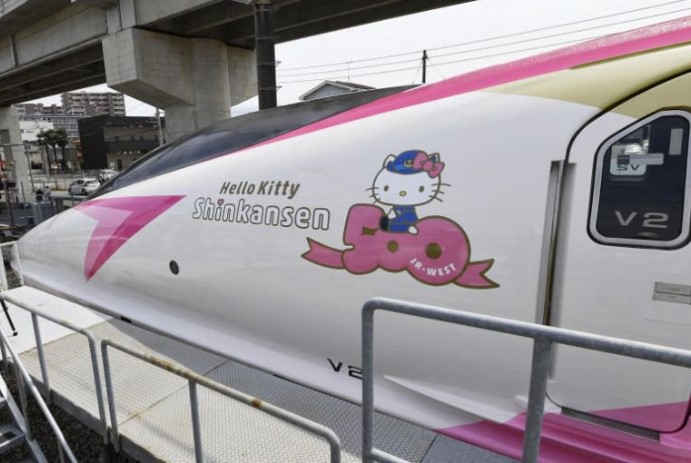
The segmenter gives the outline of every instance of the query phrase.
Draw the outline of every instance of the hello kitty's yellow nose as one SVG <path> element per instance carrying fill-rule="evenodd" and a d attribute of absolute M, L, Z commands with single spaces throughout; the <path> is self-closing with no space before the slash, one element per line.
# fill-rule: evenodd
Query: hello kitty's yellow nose
<path fill-rule="evenodd" d="M 407 192 L 404 190 L 402 191 L 401 192 L 400 190 L 399 195 L 403 197 L 406 196 Z"/>

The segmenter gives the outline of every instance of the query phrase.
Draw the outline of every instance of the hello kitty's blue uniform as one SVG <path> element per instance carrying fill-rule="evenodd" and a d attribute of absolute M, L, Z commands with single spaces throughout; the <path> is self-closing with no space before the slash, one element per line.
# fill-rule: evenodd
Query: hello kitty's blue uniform
<path fill-rule="evenodd" d="M 388 231 L 393 232 L 407 232 L 411 226 L 414 226 L 418 219 L 415 206 L 394 206 L 393 210 L 396 216 L 388 221 Z"/>
<path fill-rule="evenodd" d="M 390 232 L 408 232 L 409 228 L 414 225 L 419 220 L 414 206 L 394 205 L 393 210 L 396 216 L 386 220 L 384 229 Z M 386 164 L 386 170 L 394 173 L 406 175 L 420 172 L 419 170 L 412 167 L 414 159 L 420 151 L 417 150 L 410 150 L 401 153 L 393 160 Z"/>

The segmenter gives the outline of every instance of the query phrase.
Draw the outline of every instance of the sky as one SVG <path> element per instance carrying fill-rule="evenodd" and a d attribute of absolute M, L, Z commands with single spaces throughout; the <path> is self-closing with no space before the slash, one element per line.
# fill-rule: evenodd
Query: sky
<path fill-rule="evenodd" d="M 325 80 L 340 80 L 380 87 L 422 83 L 421 61 L 423 49 L 428 53 L 427 82 L 433 82 L 494 64 L 510 61 L 562 47 L 584 40 L 691 15 L 691 0 L 477 0 L 469 3 L 430 11 L 279 44 L 276 48 L 278 91 L 278 104 L 282 105 L 296 102 L 300 96 Z M 156 109 L 144 103 L 126 96 L 127 114 L 131 116 L 152 116 Z M 257 109 L 256 97 L 245 102 L 233 102 L 232 115 L 239 115 Z M 111 91 L 105 84 L 81 90 L 98 92 Z M 35 101 L 60 104 L 60 99 L 57 95 Z"/>

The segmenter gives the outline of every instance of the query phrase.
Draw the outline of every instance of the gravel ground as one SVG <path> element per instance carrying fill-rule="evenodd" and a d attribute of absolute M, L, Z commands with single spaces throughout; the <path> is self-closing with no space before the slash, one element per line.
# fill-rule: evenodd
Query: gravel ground
<path fill-rule="evenodd" d="M 65 438 L 79 462 L 103 462 L 102 449 L 102 438 L 90 429 L 56 406 L 52 405 L 49 407 Z M 28 414 L 32 431 L 46 457 L 49 462 L 59 462 L 58 445 L 50 427 L 37 403 L 29 393 L 28 395 Z M 26 447 L 22 446 L 5 455 L 0 455 L 0 462 L 21 462 L 30 456 Z M 19 405 L 19 397 L 13 374 L 5 375 L 3 372 L 3 377 L 8 385 L 13 396 Z M 137 463 L 137 461 L 123 455 L 117 455 L 109 461 L 115 463 Z M 0 415 L 0 422 L 5 423 L 11 422 L 8 410 L 1 410 Z"/>

